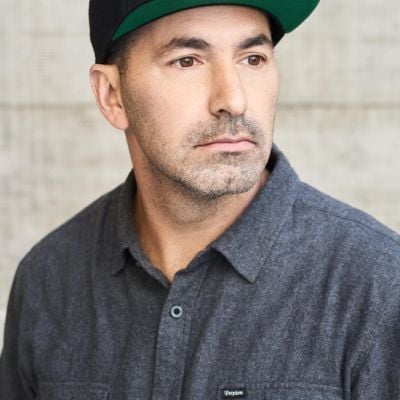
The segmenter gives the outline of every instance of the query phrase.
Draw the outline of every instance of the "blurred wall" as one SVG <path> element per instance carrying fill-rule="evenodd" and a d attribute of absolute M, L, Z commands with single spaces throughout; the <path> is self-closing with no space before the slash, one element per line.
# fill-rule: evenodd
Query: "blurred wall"
<path fill-rule="evenodd" d="M 58 0 L 0 0 L 0 46 L 2 50 L 0 60 L 0 247 L 0 341 L 2 334 L 6 303 L 12 279 L 19 261 L 35 242 L 97 197 L 123 181 L 130 169 L 130 161 L 122 133 L 111 128 L 96 109 L 90 87 L 88 70 L 93 60 L 88 34 L 87 1 L 77 0 L 62 1 Z M 276 142 L 286 153 L 302 179 L 330 194 L 370 213 L 395 230 L 400 231 L 400 136 L 400 4 L 378 0 L 365 0 L 361 3 L 344 0 L 322 0 L 320 6 L 308 21 L 296 31 L 284 38 L 276 50 L 281 70 L 282 90 L 275 132 Z"/>

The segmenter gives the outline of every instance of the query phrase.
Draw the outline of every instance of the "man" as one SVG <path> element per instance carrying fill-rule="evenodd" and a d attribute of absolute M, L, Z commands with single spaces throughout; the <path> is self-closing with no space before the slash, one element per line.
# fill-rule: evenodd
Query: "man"
<path fill-rule="evenodd" d="M 400 399 L 400 238 L 367 215 L 329 198 L 300 181 L 281 152 L 271 143 L 279 86 L 279 76 L 273 48 L 284 34 L 299 25 L 313 10 L 317 1 L 249 0 L 224 2 L 192 0 L 112 1 L 92 0 L 90 7 L 91 36 L 97 63 L 91 67 L 91 81 L 99 110 L 113 126 L 125 132 L 134 169 L 123 185 L 102 197 L 38 244 L 23 260 L 17 272 L 10 297 L 0 373 L 1 399 L 155 399 L 378 400 Z"/>

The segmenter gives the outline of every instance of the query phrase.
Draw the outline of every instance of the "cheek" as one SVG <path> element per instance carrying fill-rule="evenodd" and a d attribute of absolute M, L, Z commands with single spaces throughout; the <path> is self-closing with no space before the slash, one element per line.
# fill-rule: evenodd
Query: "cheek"
<path fill-rule="evenodd" d="M 168 142 L 167 146 L 172 147 L 174 144 L 179 145 L 181 141 L 185 139 L 192 127 L 197 123 L 209 119 L 204 97 L 199 91 L 193 91 L 184 87 L 165 87 L 161 90 L 153 93 L 151 105 L 151 109 L 147 111 L 151 116 L 153 123 L 161 131 L 160 133 Z"/>
<path fill-rule="evenodd" d="M 163 97 L 150 87 L 141 85 L 129 85 L 131 86 L 123 91 L 123 102 L 125 106 L 128 118 L 130 122 L 130 130 L 138 136 L 144 137 L 152 135 L 152 131 L 156 131 L 160 129 L 160 124 L 167 118 L 168 113 L 165 109 L 165 101 L 163 101 Z"/>
<path fill-rule="evenodd" d="M 279 79 L 270 79 L 263 82 L 258 81 L 258 84 L 251 86 L 247 92 L 248 104 L 248 115 L 254 118 L 266 128 L 270 127 L 274 120 L 279 96 Z"/>
<path fill-rule="evenodd" d="M 141 97 L 146 107 L 145 113 L 151 115 L 151 120 L 166 127 L 177 125 L 185 126 L 185 120 L 191 113 L 193 117 L 194 109 L 200 105 L 200 99 L 198 96 L 194 96 L 192 90 L 184 85 L 168 85 L 157 80 L 158 84 L 154 85 L 149 85 L 141 90 Z"/>
<path fill-rule="evenodd" d="M 140 96 L 131 96 L 130 106 L 128 111 L 132 136 L 136 146 L 141 147 L 144 152 L 155 157 L 161 156 L 161 154 L 174 152 L 179 144 L 182 129 L 185 125 L 183 115 L 185 110 L 171 103 L 171 98 L 148 87 L 145 91 L 141 89 Z"/>
<path fill-rule="evenodd" d="M 275 104 L 278 98 L 279 93 L 280 83 L 278 71 L 276 68 L 274 68 L 269 71 L 268 70 L 267 76 L 262 85 L 263 89 L 264 97 L 264 102 L 267 102 L 273 105 Z"/>
<path fill-rule="evenodd" d="M 275 60 L 271 60 L 270 64 L 267 67 L 262 73 L 256 80 L 256 85 L 260 89 L 262 88 L 264 92 L 268 93 L 271 99 L 276 98 L 279 91 L 280 79 L 278 66 Z"/>

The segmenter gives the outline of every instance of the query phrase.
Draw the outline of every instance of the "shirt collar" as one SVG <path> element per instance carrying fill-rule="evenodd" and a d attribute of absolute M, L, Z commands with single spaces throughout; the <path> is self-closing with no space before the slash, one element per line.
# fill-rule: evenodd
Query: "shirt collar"
<path fill-rule="evenodd" d="M 116 237 L 115 256 L 114 260 L 118 260 L 118 257 L 125 256 L 122 263 L 114 262 L 113 261 L 111 271 L 112 275 L 115 275 L 126 266 L 126 254 L 129 248 L 132 243 L 139 243 L 136 231 L 133 224 L 133 199 L 136 192 L 136 182 L 133 170 L 131 170 L 123 185 L 122 184 L 117 198 L 116 231 Z"/>
<path fill-rule="evenodd" d="M 271 173 L 267 182 L 237 221 L 215 241 L 209 246 L 223 255 L 239 273 L 251 283 L 255 282 L 260 269 L 264 265 L 275 240 L 292 208 L 296 196 L 298 177 L 281 151 L 274 144 L 267 167 Z M 136 183 L 133 171 L 131 171 L 121 189 L 118 200 L 117 223 L 117 243 L 116 250 L 119 254 L 124 253 L 128 250 L 141 258 L 145 258 L 139 243 L 138 237 L 133 224 L 133 217 L 132 200 L 136 192 Z M 112 274 L 116 274 L 124 268 L 125 264 L 113 263 Z"/>
<path fill-rule="evenodd" d="M 215 249 L 225 256 L 235 269 L 250 282 L 254 283 L 261 268 L 266 262 L 273 245 L 291 210 L 295 200 L 299 179 L 282 152 L 274 144 L 267 167 L 271 173 L 267 182 L 250 204 L 240 218 L 221 236 L 211 245 Z"/>

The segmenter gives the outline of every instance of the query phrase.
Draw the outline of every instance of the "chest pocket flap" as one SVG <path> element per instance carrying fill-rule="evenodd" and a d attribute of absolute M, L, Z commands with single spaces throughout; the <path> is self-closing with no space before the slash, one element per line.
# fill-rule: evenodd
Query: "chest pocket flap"
<path fill-rule="evenodd" d="M 69 382 L 65 383 L 41 383 L 39 386 L 39 400 L 107 400 L 108 394 L 108 390 L 107 385 L 96 383 L 82 383 Z"/>
<path fill-rule="evenodd" d="M 293 389 L 271 389 L 267 391 L 264 397 L 265 400 L 342 400 L 342 396 L 338 392 L 338 391 L 326 388 L 317 390 L 315 389 L 291 388 Z"/>
<path fill-rule="evenodd" d="M 223 385 L 219 387 L 219 400 L 237 399 L 256 400 L 343 400 L 341 390 L 342 389 L 330 386 L 296 383 L 248 383 L 250 384 L 232 385 Z"/>
<path fill-rule="evenodd" d="M 293 389 L 287 390 L 271 390 L 271 394 L 266 396 L 265 399 L 274 400 L 327 400 L 332 398 L 328 396 L 323 396 L 322 393 L 314 392 L 316 391 L 311 392 L 307 390 L 299 389 Z"/>

